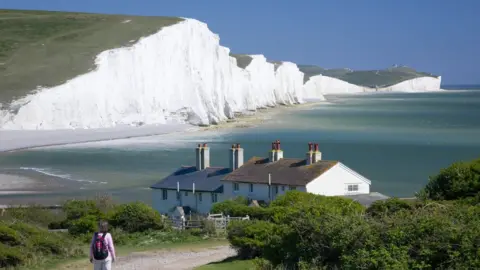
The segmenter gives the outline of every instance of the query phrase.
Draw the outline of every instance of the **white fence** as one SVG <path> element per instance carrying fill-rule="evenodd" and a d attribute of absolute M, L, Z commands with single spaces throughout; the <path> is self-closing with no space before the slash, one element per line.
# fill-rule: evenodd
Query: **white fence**
<path fill-rule="evenodd" d="M 203 228 L 205 225 L 204 221 L 209 221 L 213 223 L 217 231 L 226 231 L 227 225 L 228 227 L 229 222 L 236 220 L 250 220 L 249 216 L 241 217 L 235 217 L 225 216 L 222 214 L 210 214 L 205 218 L 199 218 L 201 217 L 191 218 L 182 216 L 180 217 L 171 217 L 167 219 L 171 222 L 171 226 L 176 229 L 180 229 L 182 230 L 186 229 L 199 228 Z"/>

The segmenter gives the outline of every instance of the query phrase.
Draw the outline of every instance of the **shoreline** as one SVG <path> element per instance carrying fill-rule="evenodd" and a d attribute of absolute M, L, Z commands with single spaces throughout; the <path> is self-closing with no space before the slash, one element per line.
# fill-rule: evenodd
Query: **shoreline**
<path fill-rule="evenodd" d="M 2 154 L 35 149 L 47 148 L 57 146 L 74 145 L 97 142 L 120 140 L 135 138 L 156 136 L 172 134 L 176 133 L 180 134 L 218 130 L 224 130 L 242 128 L 251 128 L 267 121 L 276 115 L 291 110 L 297 110 L 303 108 L 330 103 L 327 101 L 313 101 L 307 103 L 292 105 L 280 105 L 276 107 L 258 109 L 257 111 L 249 113 L 239 114 L 234 118 L 218 124 L 202 127 L 189 124 L 162 124 L 137 127 L 119 127 L 100 129 L 55 130 L 13 130 L 1 131 L 5 136 L 0 137 L 0 155 Z"/>

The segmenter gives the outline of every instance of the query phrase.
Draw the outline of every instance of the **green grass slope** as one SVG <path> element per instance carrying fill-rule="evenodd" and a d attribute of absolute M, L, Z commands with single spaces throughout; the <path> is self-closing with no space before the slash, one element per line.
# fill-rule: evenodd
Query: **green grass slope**
<path fill-rule="evenodd" d="M 7 10 L 0 10 L 0 103 L 7 103 L 26 94 L 38 86 L 55 86 L 95 68 L 95 56 L 106 50 L 130 45 L 142 37 L 150 35 L 158 31 L 163 27 L 180 22 L 182 18 L 168 17 L 147 17 L 120 15 L 111 15 L 39 11 Z"/>
<path fill-rule="evenodd" d="M 397 84 L 407 80 L 414 79 L 420 77 L 437 77 L 437 76 L 424 72 L 420 72 L 408 67 L 393 67 L 381 70 L 375 70 L 355 71 L 348 69 L 325 69 L 317 66 L 309 65 L 298 65 L 299 69 L 305 74 L 304 81 L 305 82 L 309 81 L 310 77 L 322 74 L 322 75 L 339 79 L 356 85 L 368 87 L 385 87 Z"/>
<path fill-rule="evenodd" d="M 244 69 L 250 64 L 253 59 L 251 56 L 243 54 L 234 54 L 230 53 L 230 56 L 236 58 L 237 62 L 237 66 L 243 69 Z"/>

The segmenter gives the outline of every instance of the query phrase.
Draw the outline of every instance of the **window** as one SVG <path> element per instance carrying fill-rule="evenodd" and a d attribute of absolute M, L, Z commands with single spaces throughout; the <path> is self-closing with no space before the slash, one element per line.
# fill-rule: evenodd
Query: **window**
<path fill-rule="evenodd" d="M 238 183 L 234 183 L 233 185 L 233 189 L 234 191 L 238 191 L 239 189 L 239 184 Z"/>
<path fill-rule="evenodd" d="M 198 193 L 200 203 L 202 200 L 202 193 Z"/>
<path fill-rule="evenodd" d="M 181 197 L 181 193 L 179 192 L 177 192 L 176 197 L 177 200 L 179 201 Z"/>
<path fill-rule="evenodd" d="M 289 189 L 292 190 L 296 190 L 296 187 L 292 186 L 291 185 Z"/>
<path fill-rule="evenodd" d="M 188 195 L 188 191 L 185 191 L 184 194 L 185 197 L 189 196 Z"/>
<path fill-rule="evenodd" d="M 348 192 L 354 192 L 358 191 L 359 187 L 358 188 L 358 184 L 353 184 L 355 185 L 348 185 Z"/>
<path fill-rule="evenodd" d="M 168 190 L 164 189 L 162 189 L 162 200 L 167 200 L 168 198 Z"/>
<path fill-rule="evenodd" d="M 285 186 L 282 186 L 281 190 L 284 191 L 285 191 Z"/>
<path fill-rule="evenodd" d="M 274 193 L 277 194 L 278 194 L 279 189 L 278 191 L 278 185 L 275 185 L 274 188 Z"/>
<path fill-rule="evenodd" d="M 249 184 L 249 191 L 252 192 L 253 192 L 253 184 Z"/>
<path fill-rule="evenodd" d="M 212 203 L 216 203 L 218 199 L 217 194 L 218 193 L 211 193 L 211 195 Z"/>

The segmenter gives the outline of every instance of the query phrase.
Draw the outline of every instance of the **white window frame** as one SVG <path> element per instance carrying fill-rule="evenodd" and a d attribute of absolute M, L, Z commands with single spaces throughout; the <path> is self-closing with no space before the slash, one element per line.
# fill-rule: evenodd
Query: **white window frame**
<path fill-rule="evenodd" d="M 347 191 L 348 193 L 352 193 L 359 192 L 359 184 L 347 184 Z"/>
<path fill-rule="evenodd" d="M 168 200 L 168 190 L 166 189 L 162 189 L 162 200 Z"/>
<path fill-rule="evenodd" d="M 233 183 L 233 191 L 239 191 L 239 183 Z"/>

